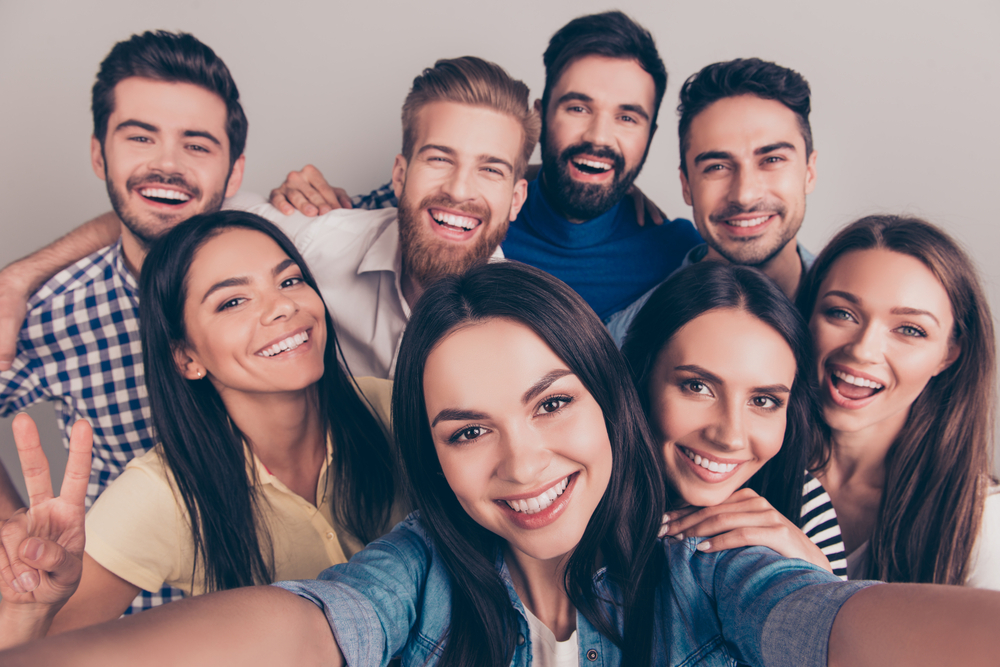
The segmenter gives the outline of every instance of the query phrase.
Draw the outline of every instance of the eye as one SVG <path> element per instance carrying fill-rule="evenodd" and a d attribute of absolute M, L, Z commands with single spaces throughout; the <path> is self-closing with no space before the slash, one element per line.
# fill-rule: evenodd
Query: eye
<path fill-rule="evenodd" d="M 711 396 L 713 395 L 708 385 L 700 380 L 694 379 L 686 380 L 681 383 L 681 387 L 685 390 L 693 394 Z"/>
<path fill-rule="evenodd" d="M 490 175 L 503 176 L 504 172 L 499 169 L 495 167 L 485 167 L 481 168 Z"/>
<path fill-rule="evenodd" d="M 715 164 L 710 164 L 704 168 L 703 173 L 719 172 L 725 169 L 725 165 L 718 163 L 713 163 Z"/>
<path fill-rule="evenodd" d="M 247 300 L 242 297 L 237 297 L 223 302 L 217 309 L 219 312 L 233 308 L 241 304 Z"/>
<path fill-rule="evenodd" d="M 299 284 L 303 283 L 303 278 L 300 276 L 294 276 L 286 279 L 282 281 L 280 287 L 283 288 L 290 287 Z"/>
<path fill-rule="evenodd" d="M 750 402 L 754 407 L 770 411 L 777 410 L 783 406 L 783 401 L 775 397 L 768 395 L 762 395 L 758 396 L 754 396 Z"/>
<path fill-rule="evenodd" d="M 766 156 L 762 163 L 769 164 L 774 164 L 784 162 L 785 158 L 778 156 Z"/>
<path fill-rule="evenodd" d="M 624 121 L 630 123 L 635 124 L 638 122 L 636 119 L 631 116 L 625 115 L 624 115 L 619 118 Z"/>
<path fill-rule="evenodd" d="M 826 316 L 831 319 L 847 321 L 855 321 L 855 319 L 851 313 L 841 308 L 834 307 L 826 310 Z"/>
<path fill-rule="evenodd" d="M 481 426 L 466 426 L 453 434 L 449 439 L 449 443 L 464 442 L 469 442 L 477 439 L 489 431 L 486 428 Z"/>
<path fill-rule="evenodd" d="M 555 413 L 567 405 L 572 401 L 572 398 L 565 396 L 558 396 L 548 398 L 541 403 L 538 408 L 538 412 L 545 414 Z"/>
<path fill-rule="evenodd" d="M 129 140 L 134 142 L 141 143 L 151 143 L 151 138 L 146 136 L 141 136 L 137 136 L 129 137 Z"/>
<path fill-rule="evenodd" d="M 187 147 L 193 151 L 197 152 L 210 153 L 211 151 L 207 147 L 200 145 L 196 144 L 192 144 Z"/>
<path fill-rule="evenodd" d="M 582 113 L 586 111 L 586 109 L 579 105 L 567 106 L 566 109 L 569 112 L 578 113 Z"/>
<path fill-rule="evenodd" d="M 903 325 L 897 328 L 897 331 L 903 335 L 908 337 L 923 338 L 927 336 L 926 332 L 920 328 L 914 325 Z"/>

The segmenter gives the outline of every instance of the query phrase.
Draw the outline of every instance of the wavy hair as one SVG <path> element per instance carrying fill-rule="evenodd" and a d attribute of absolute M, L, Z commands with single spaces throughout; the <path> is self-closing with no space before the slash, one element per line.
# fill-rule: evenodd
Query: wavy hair
<path fill-rule="evenodd" d="M 393 413 L 398 445 L 417 508 L 452 579 L 451 623 L 440 665 L 449 666 L 509 666 L 515 646 L 516 616 L 495 565 L 503 545 L 501 538 L 476 523 L 462 508 L 443 475 L 433 443 L 424 401 L 423 380 L 426 358 L 444 336 L 462 325 L 500 319 L 521 323 L 533 331 L 569 366 L 603 410 L 613 454 L 610 482 L 568 564 L 564 587 L 574 605 L 597 629 L 623 649 L 622 664 L 649 665 L 652 648 L 653 600 L 662 570 L 663 552 L 656 549 L 663 495 L 661 467 L 621 355 L 593 311 L 564 283 L 541 271 L 513 261 L 476 266 L 463 275 L 446 277 L 429 288 L 414 309 L 400 348 L 393 399 Z M 623 633 L 607 612 L 607 601 L 598 599 L 592 583 L 598 554 L 603 558 L 608 578 L 622 591 Z"/>
<path fill-rule="evenodd" d="M 319 294 L 318 286 L 300 254 L 288 238 L 270 222 L 250 213 L 229 210 L 194 216 L 181 223 L 155 244 L 143 264 L 140 280 L 140 330 L 153 425 L 190 520 L 196 567 L 203 565 L 207 590 L 211 591 L 272 582 L 274 567 L 268 532 L 259 512 L 260 495 L 248 471 L 243 435 L 230 418 L 218 393 L 209 381 L 186 381 L 175 364 L 173 350 L 186 341 L 184 315 L 188 271 L 199 250 L 212 238 L 230 229 L 246 229 L 266 234 L 301 268 L 303 280 Z M 334 519 L 365 543 L 384 533 L 395 495 L 394 457 L 385 434 L 361 397 L 353 380 L 337 362 L 342 357 L 329 313 L 326 314 L 327 339 L 322 377 L 317 383 L 318 400 L 326 431 L 334 442 L 331 472 L 337 478 L 338 490 L 330 500 Z"/>
<path fill-rule="evenodd" d="M 811 342 L 806 323 L 787 297 L 775 283 L 757 269 L 719 262 L 703 261 L 676 273 L 656 290 L 633 320 L 621 349 L 629 364 L 643 410 L 651 418 L 649 384 L 657 361 L 681 326 L 710 311 L 720 309 L 740 310 L 767 324 L 785 340 L 796 360 L 796 373 L 788 403 L 784 438 L 780 450 L 744 485 L 755 491 L 792 522 L 799 526 L 802 503 L 802 487 L 798 482 L 811 461 L 817 457 L 821 444 L 815 428 L 822 421 L 819 408 Z"/>
<path fill-rule="evenodd" d="M 939 281 L 950 299 L 955 324 L 950 339 L 961 346 L 957 360 L 930 380 L 912 404 L 906 422 L 887 453 L 885 462 L 886 478 L 870 544 L 870 564 L 866 577 L 893 582 L 961 584 L 966 580 L 970 557 L 977 537 L 990 476 L 989 455 L 993 443 L 996 396 L 995 340 L 992 316 L 973 264 L 956 242 L 938 228 L 921 219 L 880 214 L 860 219 L 839 232 L 819 255 L 799 290 L 798 306 L 806 318 L 812 316 L 822 283 L 839 257 L 850 252 L 880 248 L 919 259 Z M 834 445 L 830 437 L 825 438 L 823 460 L 828 459 Z"/>

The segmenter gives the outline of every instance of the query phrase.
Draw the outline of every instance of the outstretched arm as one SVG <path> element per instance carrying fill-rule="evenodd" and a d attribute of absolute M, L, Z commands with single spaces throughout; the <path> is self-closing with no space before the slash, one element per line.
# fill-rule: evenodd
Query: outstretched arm
<path fill-rule="evenodd" d="M 12 422 L 15 439 L 29 497 L 30 509 L 18 511 L 0 526 L 0 647 L 11 646 L 44 635 L 56 613 L 76 589 L 81 577 L 84 542 L 84 501 L 91 468 L 92 431 L 88 423 L 80 419 L 71 432 L 69 456 L 60 496 L 54 498 L 48 463 L 40 444 L 37 427 L 27 414 L 18 414 Z"/>
<path fill-rule="evenodd" d="M 866 588 L 853 595 L 843 606 L 836 617 L 830 635 L 828 661 L 829 667 L 857 667 L 895 665 L 962 665 L 968 667 L 996 665 L 1000 651 L 1000 593 L 955 586 L 908 584 L 889 584 Z"/>
<path fill-rule="evenodd" d="M 95 251 L 116 241 L 120 235 L 120 223 L 116 215 L 110 211 L 89 221 L 42 249 L 5 267 L 0 273 L 0 371 L 9 370 L 15 358 L 18 335 L 25 317 L 27 301 L 45 282 L 61 270 Z"/>
<path fill-rule="evenodd" d="M 322 610 L 313 603 L 280 588 L 262 586 L 230 590 L 171 603 L 136 615 L 28 644 L 0 654 L 0 661 L 5 667 L 32 666 L 43 664 L 71 664 L 81 667 L 123 667 L 168 665 L 215 666 L 222 664 L 269 667 L 275 665 L 342 666 L 343 659 Z"/>

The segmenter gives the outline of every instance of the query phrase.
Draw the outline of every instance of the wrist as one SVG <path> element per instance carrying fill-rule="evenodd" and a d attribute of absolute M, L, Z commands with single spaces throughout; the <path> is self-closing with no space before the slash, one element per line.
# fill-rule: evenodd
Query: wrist
<path fill-rule="evenodd" d="M 5 648 L 13 646 L 45 636 L 58 609 L 52 605 L 37 603 L 16 603 L 5 600 L 0 600 L 0 648 Z"/>

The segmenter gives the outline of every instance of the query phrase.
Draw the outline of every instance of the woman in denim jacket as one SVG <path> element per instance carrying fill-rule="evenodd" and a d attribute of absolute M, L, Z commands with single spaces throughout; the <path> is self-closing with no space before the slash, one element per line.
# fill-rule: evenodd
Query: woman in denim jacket
<path fill-rule="evenodd" d="M 405 665 L 540 665 L 560 651 L 529 628 L 545 626 L 558 644 L 576 634 L 576 649 L 568 665 L 805 665 L 930 664 L 945 660 L 984 665 L 1000 648 L 991 624 L 971 620 L 1000 616 L 1000 594 L 944 587 L 874 585 L 870 582 L 842 582 L 824 570 L 758 546 L 712 554 L 696 550 L 696 541 L 658 541 L 663 476 L 622 358 L 592 312 L 568 287 L 543 273 L 511 262 L 484 266 L 431 287 L 416 308 L 402 343 L 393 408 L 396 428 L 416 504 L 422 509 L 345 564 L 326 570 L 318 581 L 285 582 L 278 587 L 228 591 L 174 604 L 131 619 L 0 656 L 6 666 L 72 658 L 75 664 L 129 664 L 158 655 L 183 664 L 321 664 L 384 665 L 397 654 Z"/>

